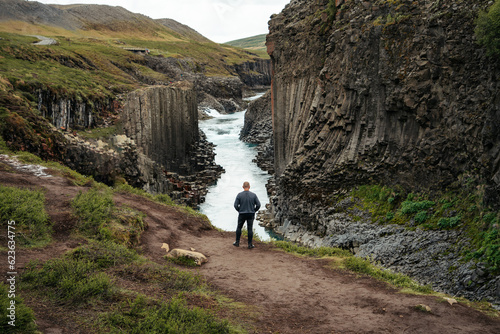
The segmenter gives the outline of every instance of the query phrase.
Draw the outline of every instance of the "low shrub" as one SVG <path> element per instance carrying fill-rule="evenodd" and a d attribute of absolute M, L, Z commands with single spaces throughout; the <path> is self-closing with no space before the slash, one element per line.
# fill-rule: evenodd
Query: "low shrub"
<path fill-rule="evenodd" d="M 108 241 L 91 241 L 86 245 L 81 246 L 66 254 L 66 258 L 73 260 L 86 262 L 94 264 L 99 268 L 108 268 L 113 266 L 131 263 L 139 260 L 139 255 L 133 250 L 129 249 L 123 245 Z"/>
<path fill-rule="evenodd" d="M 402 214 L 415 214 L 422 211 L 430 209 L 431 207 L 435 205 L 435 202 L 427 200 L 421 201 L 415 201 L 406 199 L 408 200 L 404 201 L 401 205 L 401 209 L 400 210 Z"/>

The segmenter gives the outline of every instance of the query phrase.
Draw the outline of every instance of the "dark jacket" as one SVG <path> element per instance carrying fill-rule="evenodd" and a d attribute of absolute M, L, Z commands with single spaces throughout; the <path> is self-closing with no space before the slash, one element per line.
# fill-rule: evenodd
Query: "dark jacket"
<path fill-rule="evenodd" d="M 253 213 L 257 212 L 260 208 L 261 204 L 256 194 L 250 191 L 241 191 L 237 196 L 234 203 L 234 207 L 240 214 L 249 213 Z"/>

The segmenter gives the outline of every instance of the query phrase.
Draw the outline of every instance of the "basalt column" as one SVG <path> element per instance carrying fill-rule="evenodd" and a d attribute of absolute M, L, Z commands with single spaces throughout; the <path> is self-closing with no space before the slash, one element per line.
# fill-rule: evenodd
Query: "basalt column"
<path fill-rule="evenodd" d="M 196 144 L 199 138 L 197 106 L 195 91 L 190 87 L 155 86 L 133 92 L 128 95 L 124 108 L 123 118 L 124 132 L 133 139 L 146 156 L 163 165 L 167 171 L 175 172 L 185 175 L 191 174 L 194 170 L 191 161 L 196 149 Z"/>

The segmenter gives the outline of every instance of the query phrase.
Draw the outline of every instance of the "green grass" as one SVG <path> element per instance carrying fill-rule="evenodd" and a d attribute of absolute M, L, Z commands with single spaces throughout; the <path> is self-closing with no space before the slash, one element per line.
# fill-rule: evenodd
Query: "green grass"
<path fill-rule="evenodd" d="M 69 252 L 66 256 L 68 259 L 90 263 L 94 263 L 99 268 L 105 268 L 137 262 L 140 262 L 141 259 L 135 251 L 128 248 L 123 245 L 108 241 L 100 241 L 90 240 L 88 244 L 77 248 Z"/>
<path fill-rule="evenodd" d="M 118 126 L 115 125 L 103 128 L 97 128 L 89 130 L 82 131 L 78 131 L 79 136 L 88 140 L 91 139 L 95 140 L 100 139 L 109 139 L 115 135 L 119 133 L 119 131 Z"/>
<path fill-rule="evenodd" d="M 477 43 L 485 47 L 489 56 L 500 57 L 500 0 L 496 0 L 488 10 L 487 12 L 481 11 L 476 21 L 476 25 L 475 32 L 477 39 Z"/>
<path fill-rule="evenodd" d="M 41 289 L 45 295 L 59 302 L 76 305 L 92 303 L 97 300 L 111 301 L 118 297 L 118 291 L 112 278 L 101 270 L 114 266 L 126 264 L 138 261 L 139 257 L 136 252 L 128 249 L 124 246 L 109 242 L 90 241 L 88 245 L 81 246 L 65 254 L 63 258 L 49 260 L 41 265 L 36 262 L 31 262 L 21 276 L 22 288 L 27 289 Z"/>
<path fill-rule="evenodd" d="M 411 229 L 420 228 L 430 230 L 440 230 L 459 229 L 465 232 L 471 241 L 471 246 L 460 255 L 466 260 L 473 260 L 486 262 L 492 272 L 500 272 L 500 213 L 485 205 L 482 201 L 484 194 L 484 186 L 468 174 L 463 174 L 457 181 L 452 190 L 448 190 L 438 193 L 410 193 L 404 196 L 404 191 L 398 187 L 394 189 L 378 185 L 363 185 L 358 187 L 351 192 L 357 208 L 371 213 L 372 222 L 380 224 L 399 224 Z M 353 220 L 362 218 L 354 216 Z M 337 197 L 334 201 L 340 201 Z"/>
<path fill-rule="evenodd" d="M 122 245 L 107 241 L 90 241 L 87 245 L 83 245 L 65 254 L 62 258 L 50 260 L 44 263 L 31 262 L 21 276 L 20 287 L 24 293 L 41 298 L 48 298 L 48 302 L 70 307 L 85 314 L 85 320 L 96 332 L 119 333 L 163 333 L 167 332 L 178 333 L 243 333 L 226 320 L 219 319 L 210 311 L 188 305 L 189 295 L 194 294 L 213 294 L 199 274 L 183 271 L 169 265 L 159 265 L 139 256 L 136 252 Z M 141 283 L 143 288 L 154 287 L 155 295 L 147 296 L 118 286 L 117 282 L 124 280 Z M 158 295 L 158 288 L 162 291 Z"/>
<path fill-rule="evenodd" d="M 78 195 L 73 199 L 72 204 L 74 214 L 79 220 L 79 224 L 78 228 L 85 236 L 102 240 L 111 240 L 125 245 L 132 246 L 138 245 L 142 232 L 146 229 L 147 225 L 144 220 L 145 214 L 131 208 L 122 206 L 116 206 L 113 199 L 113 190 L 105 185 L 99 185 L 97 184 L 86 192 L 80 191 Z"/>
<path fill-rule="evenodd" d="M 287 252 L 303 256 L 323 258 L 329 258 L 333 259 L 332 264 L 333 268 L 347 269 L 355 273 L 369 276 L 381 281 L 386 282 L 398 288 L 403 289 L 409 292 L 430 294 L 434 291 L 428 286 L 422 286 L 407 276 L 402 274 L 393 272 L 389 270 L 381 268 L 373 264 L 368 260 L 356 257 L 349 251 L 331 247 L 311 248 L 297 245 L 287 241 L 273 241 L 272 244 Z"/>
<path fill-rule="evenodd" d="M 433 293 L 431 286 L 422 286 L 407 276 L 400 273 L 396 273 L 390 270 L 375 266 L 365 259 L 359 258 L 353 256 L 346 258 L 343 262 L 344 267 L 356 273 L 367 275 L 390 284 L 396 287 L 420 293 L 429 294 Z"/>
<path fill-rule="evenodd" d="M 102 272 L 96 272 L 99 267 L 96 263 L 88 261 L 69 258 L 55 259 L 46 261 L 39 269 L 36 262 L 32 262 L 27 266 L 25 271 L 21 276 L 23 289 L 43 289 L 44 293 L 53 299 L 61 303 L 78 305 L 90 303 L 97 300 L 110 300 L 116 295 L 117 291 L 112 279 L 106 274 Z"/>
<path fill-rule="evenodd" d="M 285 251 L 291 253 L 315 257 L 327 257 L 325 256 L 334 257 L 346 257 L 353 256 L 351 252 L 337 248 L 327 247 L 312 248 L 300 246 L 287 241 L 272 241 L 272 244 Z"/>
<path fill-rule="evenodd" d="M 165 258 L 168 262 L 175 263 L 175 264 L 187 267 L 196 267 L 198 266 L 194 259 L 184 256 L 177 257 L 173 258 L 165 256 L 164 255 L 164 260 Z"/>
<path fill-rule="evenodd" d="M 31 334 L 37 333 L 36 329 L 35 318 L 33 310 L 27 306 L 19 296 L 19 293 L 14 293 L 10 291 L 9 285 L 7 285 L 2 282 L 0 285 L 0 332 L 5 334 L 16 333 Z M 15 309 L 13 318 L 12 318 L 11 311 L 14 306 Z M 11 302 L 15 302 L 13 307 Z M 16 326 L 12 326 L 13 323 Z"/>
<path fill-rule="evenodd" d="M 0 185 L 0 222 L 3 231 L 7 234 L 7 226 L 10 221 L 16 222 L 10 225 L 9 231 L 16 233 L 14 238 L 16 245 L 27 247 L 41 247 L 46 245 L 51 241 L 52 229 L 48 214 L 45 210 L 45 194 L 40 190 L 21 189 L 13 187 L 7 187 Z"/>
<path fill-rule="evenodd" d="M 223 44 L 247 50 L 252 53 L 257 54 L 260 58 L 268 59 L 269 55 L 267 54 L 266 39 L 267 34 L 258 35 L 246 38 L 230 41 Z"/>
<path fill-rule="evenodd" d="M 100 228 L 110 222 L 115 205 L 113 199 L 113 195 L 111 191 L 107 189 L 105 190 L 99 190 L 95 188 L 92 188 L 85 192 L 80 191 L 78 195 L 73 199 L 72 204 L 75 216 L 79 218 L 80 222 L 79 229 L 88 235 L 94 235 L 98 234 Z"/>
<path fill-rule="evenodd" d="M 154 202 L 167 205 L 174 205 L 174 203 L 170 197 L 166 194 L 156 194 L 154 195 L 149 193 L 142 189 L 135 188 L 129 185 L 122 180 L 122 183 L 115 184 L 114 188 L 114 192 L 121 193 L 127 193 L 136 195 L 144 197 Z"/>
<path fill-rule="evenodd" d="M 208 334 L 237 333 L 226 320 L 218 320 L 213 315 L 202 309 L 198 308 L 189 308 L 184 300 L 180 299 L 174 299 L 168 302 L 159 302 L 153 301 L 140 294 L 135 300 L 122 302 L 113 313 L 112 311 L 104 317 L 105 324 L 109 326 L 109 333 L 121 333 L 125 332 L 130 334 L 155 333 L 178 333 L 193 334 L 204 333 Z"/>

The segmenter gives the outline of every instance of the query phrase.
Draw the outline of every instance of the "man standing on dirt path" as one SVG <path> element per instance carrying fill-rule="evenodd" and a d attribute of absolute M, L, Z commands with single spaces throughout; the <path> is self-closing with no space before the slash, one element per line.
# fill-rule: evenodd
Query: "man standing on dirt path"
<path fill-rule="evenodd" d="M 250 191 L 250 184 L 246 180 L 243 184 L 244 191 L 240 192 L 237 196 L 234 203 L 234 207 L 239 213 L 238 218 L 238 222 L 236 232 L 236 242 L 233 243 L 234 246 L 239 247 L 240 238 L 242 233 L 242 228 L 245 222 L 247 222 L 248 238 L 248 248 L 251 249 L 255 247 L 252 243 L 253 235 L 253 222 L 255 217 L 255 213 L 260 209 L 261 204 L 256 194 Z"/>

